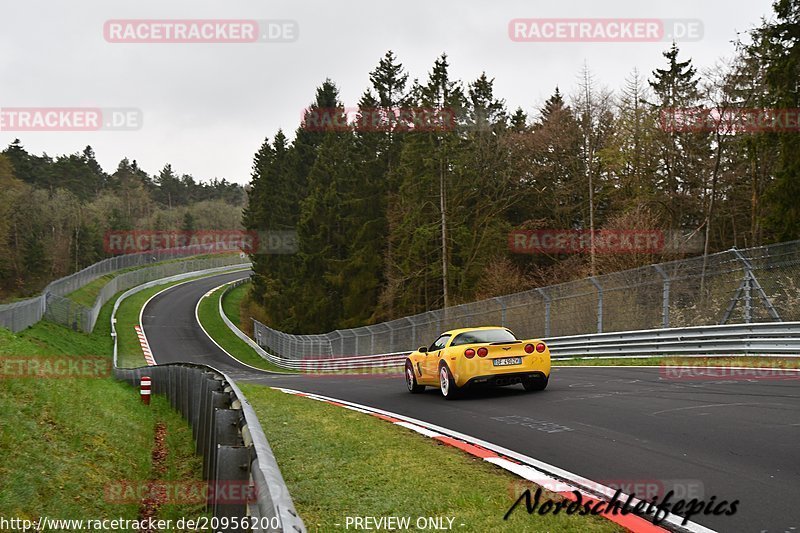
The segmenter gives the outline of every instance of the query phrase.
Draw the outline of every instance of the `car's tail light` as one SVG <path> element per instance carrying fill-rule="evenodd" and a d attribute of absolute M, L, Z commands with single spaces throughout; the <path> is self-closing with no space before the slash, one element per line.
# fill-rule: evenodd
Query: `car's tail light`
<path fill-rule="evenodd" d="M 467 348 L 464 353 L 465 357 L 466 357 L 469 359 L 473 358 L 475 355 L 475 350 L 471 348 Z"/>
<path fill-rule="evenodd" d="M 546 349 L 546 345 L 543 343 L 538 343 L 536 346 L 536 351 L 539 353 L 543 353 Z"/>
<path fill-rule="evenodd" d="M 535 348 L 533 344 L 527 344 L 524 348 L 525 352 L 529 354 L 534 352 Z"/>
<path fill-rule="evenodd" d="M 488 349 L 485 347 L 480 347 L 477 351 L 477 355 L 480 357 L 484 357 L 488 355 Z"/>

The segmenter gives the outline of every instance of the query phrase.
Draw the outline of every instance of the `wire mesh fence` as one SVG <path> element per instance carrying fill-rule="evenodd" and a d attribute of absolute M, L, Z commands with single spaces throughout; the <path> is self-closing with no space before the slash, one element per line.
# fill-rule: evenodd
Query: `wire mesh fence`
<path fill-rule="evenodd" d="M 26 300 L 0 306 L 0 326 L 16 332 L 35 324 L 44 317 L 79 331 L 91 332 L 103 305 L 117 292 L 144 282 L 180 273 L 245 262 L 238 254 L 201 256 L 209 251 L 206 247 L 199 245 L 118 256 L 103 260 L 69 276 L 50 283 L 43 291 L 42 295 Z M 93 306 L 87 307 L 66 297 L 101 277 L 130 268 L 138 269 L 113 277 L 101 288 Z M 141 268 L 154 263 L 162 263 L 149 268 Z M 196 259 L 182 260 L 197 255 Z"/>
<path fill-rule="evenodd" d="M 44 316 L 54 322 L 65 325 L 77 330 L 89 333 L 93 330 L 101 309 L 113 296 L 119 292 L 147 282 L 180 274 L 241 264 L 243 267 L 249 264 L 237 255 L 226 255 L 199 258 L 165 263 L 124 273 L 111 279 L 102 288 L 92 307 L 87 307 L 76 303 L 68 298 L 51 294 L 47 294 L 47 308 Z"/>
<path fill-rule="evenodd" d="M 0 327 L 16 332 L 20 331 L 38 322 L 44 316 L 46 305 L 46 298 L 44 294 L 36 297 L 8 304 L 0 305 Z"/>
<path fill-rule="evenodd" d="M 431 343 L 442 331 L 455 328 L 494 325 L 508 327 L 522 338 L 547 338 L 581 334 L 723 324 L 800 320 L 800 241 L 741 250 L 735 249 L 706 256 L 648 266 L 541 288 L 428 312 L 378 324 L 314 335 L 295 335 L 275 330 L 254 320 L 255 341 L 268 352 L 290 359 L 311 359 L 406 352 Z"/>

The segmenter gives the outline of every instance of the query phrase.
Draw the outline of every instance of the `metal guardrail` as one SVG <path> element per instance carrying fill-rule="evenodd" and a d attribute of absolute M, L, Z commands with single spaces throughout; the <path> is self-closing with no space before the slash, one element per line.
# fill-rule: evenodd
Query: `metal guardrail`
<path fill-rule="evenodd" d="M 410 352 L 402 352 L 395 354 L 386 354 L 345 358 L 339 357 L 325 359 L 297 360 L 287 359 L 273 355 L 267 352 L 230 320 L 224 311 L 222 302 L 226 293 L 234 288 L 249 282 L 249 277 L 228 283 L 219 300 L 218 311 L 223 321 L 232 332 L 255 351 L 264 360 L 281 368 L 289 370 L 304 372 L 318 372 L 370 368 L 388 368 L 400 366 L 404 363 L 405 357 Z"/>
<path fill-rule="evenodd" d="M 251 264 L 237 255 L 226 255 L 183 260 L 161 264 L 124 273 L 114 277 L 102 287 L 92 307 L 85 307 L 65 297 L 47 294 L 47 308 L 45 316 L 52 321 L 89 333 L 93 330 L 102 307 L 120 291 L 149 281 L 161 279 L 179 274 L 213 269 L 235 268 Z"/>
<path fill-rule="evenodd" d="M 612 357 L 688 355 L 731 355 L 800 356 L 800 322 L 788 322 L 704 326 L 642 330 L 597 334 L 589 334 L 543 338 L 548 345 L 553 359 L 592 357 Z M 393 368 L 402 366 L 409 351 L 364 356 L 346 357 L 329 356 L 298 360 L 282 358 L 267 352 L 229 320 L 222 308 L 222 298 L 220 298 L 219 312 L 227 326 L 240 338 L 247 343 L 263 358 L 279 367 L 304 372 L 319 372 L 371 368 Z M 244 279 L 229 284 L 225 291 L 249 281 Z"/>
<path fill-rule="evenodd" d="M 549 345 L 552 360 L 564 359 L 602 357 L 689 356 L 740 355 L 800 357 L 800 322 L 745 324 L 648 330 L 558 337 L 541 339 Z M 309 359 L 304 361 L 285 359 L 269 354 L 259 346 L 256 350 L 267 360 L 280 367 L 307 372 L 319 372 L 371 368 L 393 368 L 402 366 L 409 352 L 342 358 L 338 357 Z M 237 327 L 229 325 L 237 334 L 244 335 Z M 258 346 L 249 338 L 250 346 Z"/>
<path fill-rule="evenodd" d="M 523 338 L 558 338 L 575 335 L 676 328 L 731 323 L 756 323 L 800 320 L 800 240 L 768 246 L 729 251 L 608 274 L 427 312 L 373 325 L 309 335 L 288 334 L 254 320 L 253 337 L 263 349 L 284 359 L 309 360 L 401 352 L 432 341 L 443 331 L 454 328 L 487 325 L 507 326 Z"/>
<path fill-rule="evenodd" d="M 188 420 L 192 428 L 198 454 L 203 456 L 203 478 L 208 480 L 212 490 L 221 483 L 248 482 L 255 488 L 255 501 L 230 503 L 214 502 L 209 509 L 216 517 L 239 518 L 248 517 L 253 531 L 305 532 L 306 528 L 297 512 L 276 460 L 255 412 L 232 378 L 213 367 L 191 363 L 179 363 L 127 369 L 117 367 L 117 337 L 115 316 L 120 303 L 129 296 L 153 286 L 175 280 L 218 271 L 214 269 L 203 272 L 185 273 L 171 278 L 152 281 L 133 288 L 122 294 L 115 303 L 111 318 L 111 334 L 114 339 L 114 377 L 136 386 L 144 375 L 151 378 L 153 393 L 166 395 L 174 408 Z M 240 527 L 224 529 L 224 531 L 251 531 Z"/>
<path fill-rule="evenodd" d="M 547 343 L 554 358 L 613 356 L 712 355 L 767 355 L 800 356 L 800 322 L 742 324 L 663 329 L 570 336 L 542 339 Z"/>
<path fill-rule="evenodd" d="M 67 295 L 78 290 L 101 276 L 128 268 L 145 266 L 154 263 L 207 254 L 207 248 L 200 245 L 121 255 L 102 260 L 66 277 L 55 280 L 46 286 L 41 295 L 17 302 L 0 305 L 0 326 L 16 333 L 38 322 L 44 317 L 77 330 L 91 333 L 101 308 L 115 293 L 148 279 L 142 279 L 142 273 L 137 276 L 130 273 L 131 284 L 124 286 L 123 280 L 113 279 L 100 293 L 93 306 L 87 307 L 70 300 Z M 216 265 L 208 264 L 205 268 L 212 266 L 221 266 L 222 262 L 218 260 Z M 177 273 L 177 270 L 164 274 L 159 277 Z M 157 272 L 154 277 L 148 278 L 155 280 L 158 276 Z M 199 269 L 195 264 L 190 269 Z"/>
<path fill-rule="evenodd" d="M 184 363 L 179 363 L 132 369 L 113 369 L 116 378 L 137 386 L 144 375 L 152 379 L 152 393 L 166 395 L 174 408 L 184 416 L 192 427 L 197 453 L 203 457 L 203 478 L 209 481 L 211 493 L 222 494 L 234 483 L 249 483 L 255 488 L 254 501 L 229 503 L 215 500 L 209 507 L 214 517 L 240 519 L 248 517 L 253 525 L 252 531 L 306 532 L 302 519 L 298 515 L 273 454 L 254 411 L 232 379 L 224 373 L 209 366 Z M 230 527 L 223 531 L 250 531 L 250 528 Z"/>

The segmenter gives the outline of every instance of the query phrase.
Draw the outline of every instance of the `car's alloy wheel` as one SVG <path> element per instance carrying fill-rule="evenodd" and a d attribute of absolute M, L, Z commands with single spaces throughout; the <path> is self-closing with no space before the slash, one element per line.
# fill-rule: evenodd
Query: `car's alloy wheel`
<path fill-rule="evenodd" d="M 445 364 L 441 364 L 439 376 L 440 382 L 440 387 L 443 397 L 447 399 L 453 399 L 458 395 L 459 389 L 455 383 L 453 377 L 448 368 Z"/>
<path fill-rule="evenodd" d="M 416 378 L 414 373 L 413 366 L 410 361 L 407 361 L 405 367 L 405 377 L 406 383 L 408 390 L 412 393 L 418 393 L 424 391 L 425 387 L 424 385 L 417 385 Z"/>

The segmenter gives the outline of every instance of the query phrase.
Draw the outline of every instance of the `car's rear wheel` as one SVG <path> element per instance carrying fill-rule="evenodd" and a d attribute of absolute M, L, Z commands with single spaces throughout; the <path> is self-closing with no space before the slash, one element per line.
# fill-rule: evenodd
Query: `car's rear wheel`
<path fill-rule="evenodd" d="M 527 378 L 522 381 L 523 386 L 526 391 L 542 391 L 547 387 L 549 379 L 547 376 L 543 378 Z"/>
<path fill-rule="evenodd" d="M 410 393 L 420 393 L 424 391 L 425 387 L 424 385 L 418 385 L 411 361 L 406 361 L 405 368 L 405 378 L 407 387 Z"/>
<path fill-rule="evenodd" d="M 450 400 L 454 399 L 459 396 L 460 389 L 456 384 L 451 372 L 446 364 L 441 364 L 439 374 L 440 389 L 444 398 Z"/>

